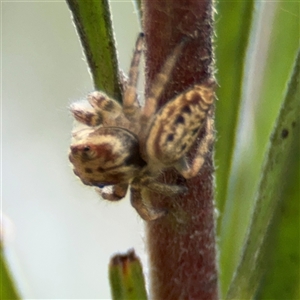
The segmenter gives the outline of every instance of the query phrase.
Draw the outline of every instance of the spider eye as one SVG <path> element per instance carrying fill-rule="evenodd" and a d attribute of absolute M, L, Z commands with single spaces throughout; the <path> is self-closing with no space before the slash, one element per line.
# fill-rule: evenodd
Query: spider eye
<path fill-rule="evenodd" d="M 84 152 L 88 152 L 90 149 L 90 147 L 89 146 L 85 146 L 83 149 Z"/>
<path fill-rule="evenodd" d="M 103 184 L 97 184 L 97 187 L 101 189 L 102 189 L 107 185 Z"/>

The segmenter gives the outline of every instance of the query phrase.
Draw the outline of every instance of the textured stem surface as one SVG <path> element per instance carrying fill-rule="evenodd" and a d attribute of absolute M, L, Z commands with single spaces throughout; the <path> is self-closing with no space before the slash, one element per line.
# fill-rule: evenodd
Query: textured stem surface
<path fill-rule="evenodd" d="M 172 199 L 160 195 L 152 194 L 152 201 L 155 206 L 167 208 L 169 212 L 167 216 L 147 223 L 147 233 L 151 278 L 151 298 L 156 300 L 161 299 L 218 299 L 218 293 L 216 257 L 213 195 L 213 168 L 211 153 L 207 159 L 198 176 L 186 181 L 173 171 L 162 175 L 161 180 L 169 183 L 186 184 L 190 190 L 187 195 L 177 196 Z M 167 57 L 182 39 L 188 37 L 194 37 L 185 48 L 177 63 L 170 82 L 160 101 L 160 107 L 177 94 L 185 90 L 195 83 L 200 83 L 213 76 L 212 29 L 212 1 L 184 0 L 174 0 L 162 1 L 144 0 L 143 18 L 145 37 L 147 49 L 146 58 L 146 95 L 155 76 L 159 71 Z M 200 132 L 199 138 L 203 137 L 205 131 Z"/>

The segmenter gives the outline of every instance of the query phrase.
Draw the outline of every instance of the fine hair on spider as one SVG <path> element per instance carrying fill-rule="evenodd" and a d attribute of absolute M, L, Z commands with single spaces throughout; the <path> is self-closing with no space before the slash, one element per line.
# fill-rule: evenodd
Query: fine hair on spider
<path fill-rule="evenodd" d="M 94 186 L 104 200 L 117 201 L 125 197 L 129 185 L 131 193 L 131 203 L 141 217 L 147 221 L 154 220 L 166 214 L 165 209 L 154 209 L 149 198 L 148 191 L 152 191 L 170 196 L 186 192 L 186 186 L 168 184 L 157 181 L 158 175 L 167 168 L 173 167 L 186 179 L 196 176 L 204 163 L 213 141 L 213 130 L 212 107 L 214 100 L 214 89 L 215 83 L 213 79 L 208 79 L 203 83 L 194 85 L 168 102 L 158 110 L 158 102 L 167 84 L 170 80 L 173 69 L 189 39 L 185 39 L 176 46 L 163 65 L 160 71 L 156 76 L 150 89 L 149 95 L 145 100 L 145 106 L 141 107 L 137 95 L 138 70 L 141 56 L 144 46 L 144 36 L 141 32 L 137 39 L 127 81 L 121 78 L 123 95 L 123 101 L 122 105 L 104 93 L 99 91 L 93 92 L 86 97 L 91 107 L 84 106 L 80 103 L 73 103 L 70 109 L 75 119 L 86 126 L 72 131 L 72 140 L 70 148 L 69 159 L 73 165 L 74 172 L 85 185 Z M 195 155 L 191 162 L 187 162 L 187 154 L 195 142 L 200 131 L 205 126 L 205 135 L 198 143 Z"/>

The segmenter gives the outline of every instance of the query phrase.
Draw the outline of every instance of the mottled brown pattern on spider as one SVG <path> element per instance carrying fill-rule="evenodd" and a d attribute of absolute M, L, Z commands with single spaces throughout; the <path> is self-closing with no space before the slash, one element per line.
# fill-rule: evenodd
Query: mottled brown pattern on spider
<path fill-rule="evenodd" d="M 128 185 L 129 184 L 119 184 L 117 185 L 116 185 L 105 187 L 101 189 L 100 188 L 96 188 L 96 190 L 101 196 L 107 200 L 114 201 L 118 201 L 125 197 L 127 191 Z"/>
<path fill-rule="evenodd" d="M 214 100 L 214 81 L 210 79 L 200 84 L 196 84 L 188 90 L 178 95 L 164 106 L 156 113 L 159 100 L 170 78 L 177 60 L 187 40 L 178 44 L 168 58 L 156 78 L 149 92 L 149 96 L 145 101 L 145 106 L 141 107 L 136 93 L 139 63 L 143 48 L 143 34 L 138 38 L 129 73 L 128 81 L 120 78 L 120 82 L 125 82 L 123 89 L 123 106 L 122 106 L 102 92 L 95 91 L 88 96 L 89 107 L 76 103 L 70 107 L 74 118 L 86 127 L 73 130 L 73 139 L 70 148 L 69 158 L 73 166 L 75 175 L 79 177 L 84 184 L 94 186 L 103 198 L 112 201 L 121 200 L 125 195 L 129 185 L 131 186 L 131 204 L 144 220 L 154 220 L 166 213 L 163 207 L 158 211 L 152 207 L 147 191 L 153 191 L 171 196 L 180 193 L 186 192 L 186 187 L 181 185 L 172 185 L 159 182 L 156 179 L 161 172 L 170 167 L 175 167 L 186 179 L 196 176 L 204 163 L 211 144 L 213 140 L 213 121 L 210 115 L 210 110 Z M 198 143 L 195 156 L 191 162 L 187 162 L 187 154 L 195 142 L 199 132 L 205 126 L 205 134 Z"/>
<path fill-rule="evenodd" d="M 129 131 L 116 127 L 100 127 L 89 133 L 82 139 L 71 145 L 70 160 L 73 164 L 76 174 L 85 184 L 89 183 L 89 185 L 104 185 L 128 182 L 128 180 L 136 175 L 145 162 L 140 159 L 133 159 L 133 157 L 139 157 L 139 146 L 137 138 Z M 126 153 L 124 150 L 124 144 L 126 144 Z"/>
<path fill-rule="evenodd" d="M 100 111 L 101 112 L 119 113 L 123 110 L 122 109 L 121 105 L 112 99 L 109 98 L 106 94 L 101 92 L 95 91 L 88 96 L 88 99 L 90 103 L 95 109 Z"/>
<path fill-rule="evenodd" d="M 101 114 L 96 112 L 88 112 L 88 111 L 84 113 L 80 110 L 77 110 L 74 106 L 71 110 L 75 118 L 78 122 L 84 123 L 89 126 L 94 126 L 103 122 L 103 119 Z"/>
<path fill-rule="evenodd" d="M 196 85 L 186 92 L 178 96 L 161 109 L 154 120 L 147 139 L 147 152 L 150 157 L 150 159 L 157 162 L 163 161 L 165 165 L 172 165 L 181 158 L 186 151 L 187 147 L 189 150 L 197 138 L 197 135 L 203 126 L 208 111 L 214 99 L 214 95 L 213 91 L 209 86 L 203 85 Z"/>

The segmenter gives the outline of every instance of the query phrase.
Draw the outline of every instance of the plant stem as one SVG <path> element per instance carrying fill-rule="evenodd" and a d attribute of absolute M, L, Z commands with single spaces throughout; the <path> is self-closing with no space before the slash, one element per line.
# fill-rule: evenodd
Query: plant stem
<path fill-rule="evenodd" d="M 121 93 L 118 74 L 119 70 L 118 67 L 117 56 L 114 38 L 108 0 L 92 0 L 88 1 L 72 0 L 66 0 L 67 3 L 72 13 L 73 19 L 85 53 L 86 58 L 93 80 L 95 89 L 103 91 L 113 98 L 121 103 L 122 98 Z"/>
<path fill-rule="evenodd" d="M 198 176 L 185 182 L 189 190 L 188 195 L 178 196 L 172 199 L 159 195 L 153 194 L 154 206 L 168 208 L 168 215 L 157 220 L 147 223 L 147 235 L 151 275 L 151 299 L 218 299 L 218 294 L 215 237 L 215 227 L 213 197 L 213 166 L 211 152 Z M 167 57 L 178 43 L 185 37 L 194 37 L 185 48 L 173 72 L 171 81 L 168 85 L 160 101 L 160 107 L 165 103 L 194 84 L 202 82 L 213 76 L 212 29 L 212 1 L 184 0 L 174 0 L 162 1 L 144 0 L 143 15 L 144 30 L 147 49 L 146 56 L 146 96 L 153 79 L 160 69 Z M 163 181 L 180 184 L 184 181 L 174 170 L 163 174 Z M 202 130 L 199 139 L 206 133 Z"/>

